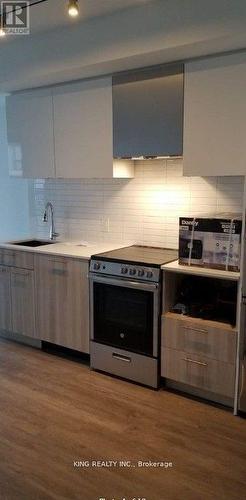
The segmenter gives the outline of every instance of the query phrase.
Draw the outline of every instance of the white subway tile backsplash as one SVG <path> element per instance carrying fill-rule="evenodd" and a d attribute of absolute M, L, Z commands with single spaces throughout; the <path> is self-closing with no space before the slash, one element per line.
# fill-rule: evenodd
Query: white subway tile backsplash
<path fill-rule="evenodd" d="M 30 181 L 30 207 L 33 233 L 40 237 L 48 237 L 48 226 L 41 221 L 45 203 L 49 201 L 54 202 L 56 226 L 63 239 L 81 239 L 91 241 L 117 241 L 124 244 L 135 243 L 155 246 L 178 247 L 178 234 L 179 216 L 197 216 L 207 213 L 213 214 L 221 212 L 241 212 L 243 205 L 243 178 L 238 176 L 232 177 L 183 177 L 183 171 L 182 160 L 135 161 L 135 178 L 131 179 L 55 180 L 39 180 Z"/>

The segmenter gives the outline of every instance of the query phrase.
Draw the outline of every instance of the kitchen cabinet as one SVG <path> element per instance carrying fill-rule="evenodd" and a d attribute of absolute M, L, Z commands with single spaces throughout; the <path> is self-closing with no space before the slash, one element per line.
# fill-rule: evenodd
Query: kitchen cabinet
<path fill-rule="evenodd" d="M 236 367 L 236 358 L 238 338 L 238 319 L 232 315 L 232 310 L 236 309 L 237 302 L 239 273 L 228 272 L 223 274 L 218 270 L 208 270 L 210 277 L 200 276 L 200 288 L 209 286 L 207 280 L 210 280 L 210 288 L 222 286 L 221 290 L 231 290 L 226 299 L 226 308 L 229 312 L 219 321 L 217 316 L 216 299 L 207 305 L 204 297 L 204 312 L 209 311 L 211 319 L 204 319 L 200 317 L 196 317 L 194 305 L 185 295 L 183 300 L 189 310 L 193 312 L 193 316 L 180 314 L 173 311 L 173 307 L 180 299 L 182 291 L 192 285 L 192 278 L 197 275 L 195 267 L 189 269 L 191 283 L 188 284 L 189 275 L 174 266 L 174 270 L 170 269 L 171 264 L 167 264 L 167 268 L 163 273 L 163 296 L 161 330 L 161 375 L 164 379 L 167 386 L 213 401 L 232 406 L 235 395 Z M 221 301 L 220 308 L 223 304 L 223 293 L 220 294 Z M 214 318 L 212 319 L 212 311 L 214 311 Z M 203 309 L 199 309 L 199 316 Z M 200 271 L 198 267 L 198 276 Z"/>
<path fill-rule="evenodd" d="M 229 324 L 195 318 L 168 312 L 162 317 L 163 337 L 163 349 L 168 348 L 184 351 L 195 354 L 202 355 L 220 361 L 235 364 L 237 339 L 237 331 Z"/>
<path fill-rule="evenodd" d="M 53 107 L 51 90 L 46 89 L 28 92 L 16 93 L 6 98 L 7 138 L 8 142 L 9 164 L 9 175 L 26 178 L 42 178 L 55 177 L 54 147 L 53 142 Z"/>
<path fill-rule="evenodd" d="M 221 362 L 201 355 L 195 355 L 186 351 L 182 351 L 166 348 L 163 354 L 164 376 L 169 379 L 173 380 L 204 391 L 208 391 L 216 395 L 218 395 L 232 399 L 234 395 L 235 383 L 235 365 Z M 216 396 L 214 396 L 214 400 L 216 401 Z"/>
<path fill-rule="evenodd" d="M 52 343 L 72 349 L 87 353 L 89 352 L 89 296 L 88 273 L 88 262 L 81 261 L 75 259 L 42 255 L 37 255 L 35 259 L 36 293 L 36 312 L 38 335 L 40 339 Z"/>
<path fill-rule="evenodd" d="M 34 256 L 32 253 L 21 251 L 9 249 L 0 249 L 0 265 L 18 268 L 29 269 L 33 269 L 34 265 Z"/>
<path fill-rule="evenodd" d="M 168 312 L 162 318 L 162 334 L 161 375 L 165 378 L 172 381 L 186 385 L 187 392 L 189 392 L 189 388 L 195 388 L 201 391 L 198 395 L 202 396 L 202 391 L 209 391 L 210 396 L 203 396 L 219 402 L 221 397 L 229 398 L 232 405 L 232 400 L 234 396 L 235 384 L 235 370 L 237 337 L 237 333 L 236 329 L 227 324 L 219 323 L 215 321 L 208 321 L 197 318 L 186 317 L 173 313 Z"/>
<path fill-rule="evenodd" d="M 34 290 L 34 271 L 25 269 L 11 268 L 11 292 L 12 314 L 12 331 L 19 334 L 24 334 L 30 337 L 36 337 L 35 322 Z"/>
<path fill-rule="evenodd" d="M 56 170 L 57 177 L 68 178 L 89 178 L 93 177 L 98 178 L 113 177 L 112 132 L 112 82 L 110 77 L 106 79 L 99 79 L 76 83 L 55 88 L 53 92 L 54 114 L 54 127 Z"/>
<path fill-rule="evenodd" d="M 9 156 L 9 172 L 11 176 L 30 178 L 130 178 L 134 176 L 134 167 L 133 162 L 113 162 L 112 78 L 104 78 L 74 83 L 45 89 L 16 93 L 6 98 L 7 133 Z"/>
<path fill-rule="evenodd" d="M 240 175 L 246 175 L 245 146 L 246 122 L 246 102 L 245 98 L 246 76 L 246 53 L 235 53 L 237 54 L 226 55 L 199 60 L 185 64 L 184 107 L 184 175 L 197 176 Z"/>
<path fill-rule="evenodd" d="M 9 331 L 13 330 L 12 329 L 11 303 L 11 285 L 10 270 L 8 267 L 0 266 L 0 330 Z"/>
<path fill-rule="evenodd" d="M 87 353 L 89 352 L 89 295 L 88 272 L 88 262 L 70 258 L 34 254 L 16 250 L 1 248 L 0 253 L 0 330 L 11 332 L 42 340 Z"/>
<path fill-rule="evenodd" d="M 178 156 L 182 155 L 183 149 L 183 64 L 174 64 L 161 67 L 135 71 L 120 75 L 116 75 L 113 79 L 113 125 L 114 147 L 114 157 L 128 158 L 133 157 Z"/>
<path fill-rule="evenodd" d="M 35 318 L 34 293 L 34 279 L 33 264 L 34 266 L 33 254 L 19 251 L 13 251 L 9 249 L 0 249 L 0 330 L 17 333 L 31 337 L 36 339 Z"/>

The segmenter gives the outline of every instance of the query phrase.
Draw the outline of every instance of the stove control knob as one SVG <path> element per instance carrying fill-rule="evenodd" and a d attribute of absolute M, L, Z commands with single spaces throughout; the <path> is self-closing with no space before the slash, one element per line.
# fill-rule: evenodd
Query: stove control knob
<path fill-rule="evenodd" d="M 101 264 L 97 262 L 98 263 L 95 263 L 93 268 L 95 269 L 93 270 L 99 270 L 101 266 Z"/>
<path fill-rule="evenodd" d="M 131 276 L 134 276 L 136 273 L 136 269 L 132 268 L 131 268 L 129 272 Z"/>
<path fill-rule="evenodd" d="M 126 267 L 122 267 L 121 270 L 121 274 L 127 274 L 128 272 L 128 268 Z"/>
<path fill-rule="evenodd" d="M 147 274 L 147 278 L 152 278 L 153 276 L 153 272 L 152 271 L 148 271 Z"/>
<path fill-rule="evenodd" d="M 145 273 L 143 269 L 139 269 L 138 271 L 138 275 L 139 277 L 143 277 Z"/>

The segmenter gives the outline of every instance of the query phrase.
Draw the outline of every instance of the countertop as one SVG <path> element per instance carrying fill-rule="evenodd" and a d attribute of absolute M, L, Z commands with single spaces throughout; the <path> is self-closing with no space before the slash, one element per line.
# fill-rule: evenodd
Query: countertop
<path fill-rule="evenodd" d="M 85 260 L 89 260 L 93 254 L 110 251 L 120 248 L 125 247 L 125 245 L 113 242 L 109 243 L 102 243 L 104 242 L 97 243 L 73 241 L 64 242 L 62 241 L 58 241 L 53 244 L 37 247 L 27 247 L 20 245 L 14 245 L 13 243 L 16 241 L 20 242 L 23 240 L 17 240 L 17 239 L 10 242 L 0 242 L 0 249 L 6 249 L 18 251 L 23 251 L 31 253 L 53 255 L 69 257 L 81 259 Z M 36 237 L 31 237 L 29 238 L 25 238 L 24 242 L 29 239 L 36 239 Z"/>
<path fill-rule="evenodd" d="M 168 271 L 185 274 L 195 275 L 214 278 L 228 279 L 229 280 L 238 281 L 240 277 L 240 272 L 226 271 L 224 270 L 205 268 L 197 266 L 180 265 L 177 259 L 176 261 L 165 264 L 160 268 L 164 271 Z"/>

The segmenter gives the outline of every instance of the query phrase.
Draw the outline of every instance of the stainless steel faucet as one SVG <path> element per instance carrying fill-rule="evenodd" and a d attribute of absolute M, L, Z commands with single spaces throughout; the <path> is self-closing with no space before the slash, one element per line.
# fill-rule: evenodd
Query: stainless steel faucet
<path fill-rule="evenodd" d="M 50 210 L 50 240 L 55 240 L 59 235 L 60 234 L 55 231 L 54 220 L 54 210 L 53 206 L 51 202 L 48 202 L 45 207 L 45 210 L 43 216 L 43 222 L 47 222 L 48 220 L 48 214 Z"/>

